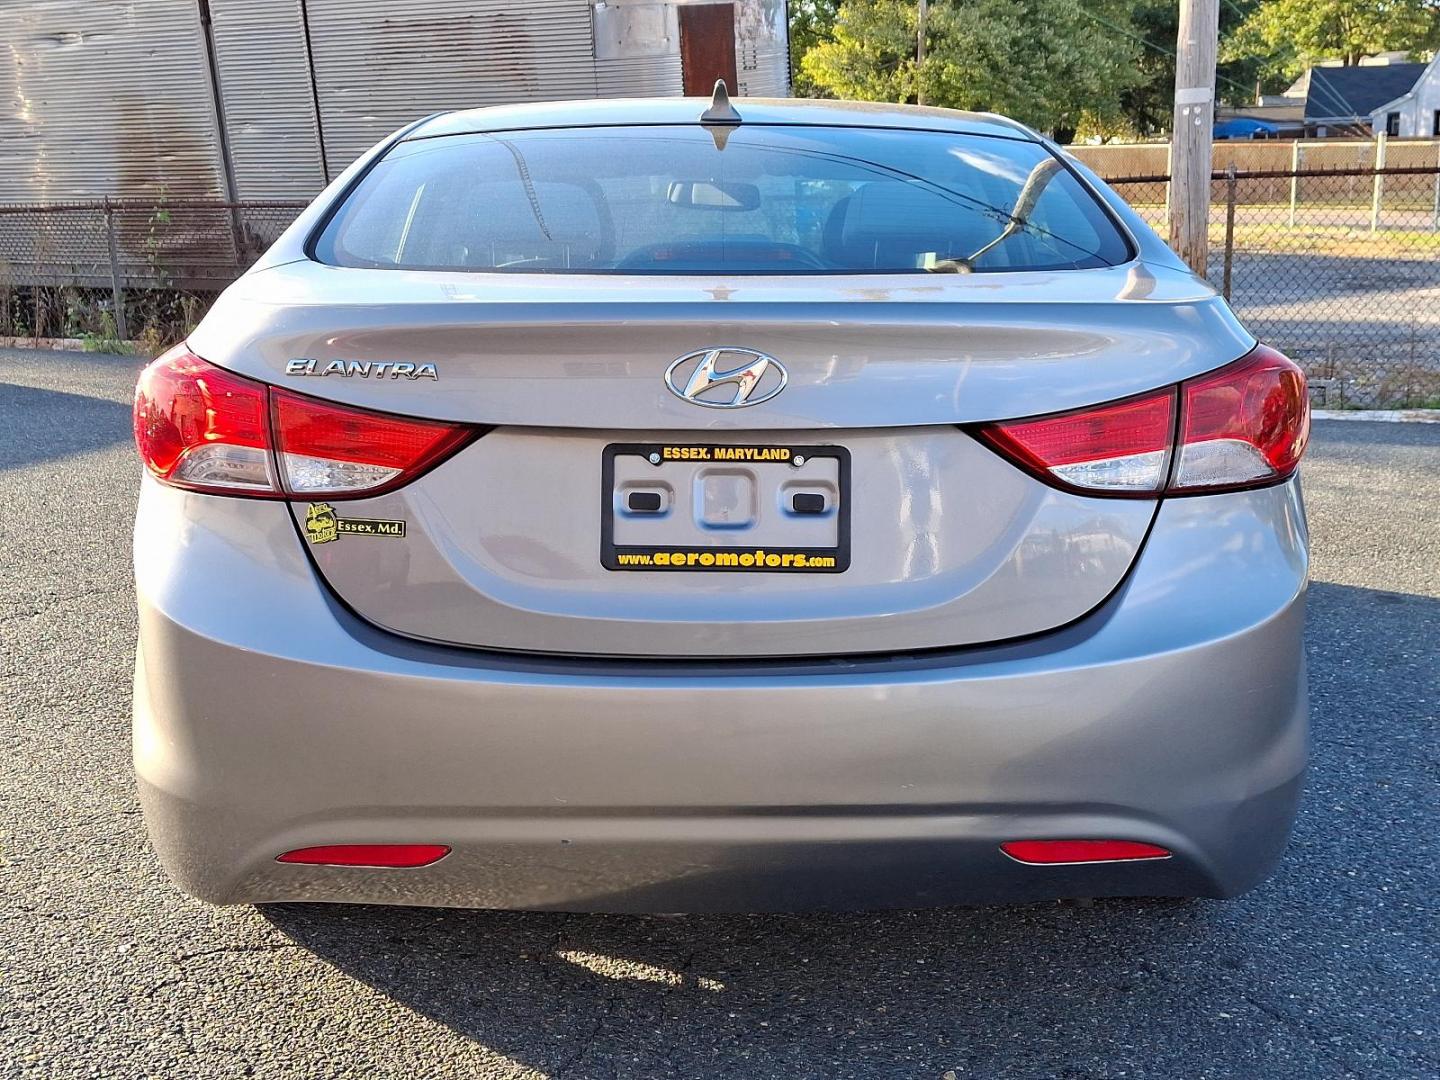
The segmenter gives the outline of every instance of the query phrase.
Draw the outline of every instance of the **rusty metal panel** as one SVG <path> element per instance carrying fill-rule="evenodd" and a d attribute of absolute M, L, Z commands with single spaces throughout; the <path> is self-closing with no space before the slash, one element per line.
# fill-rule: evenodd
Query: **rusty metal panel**
<path fill-rule="evenodd" d="M 216 69 L 235 184 L 236 199 L 273 199 L 312 198 L 328 182 L 321 160 L 320 138 L 312 89 L 301 0 L 209 0 Z"/>
<path fill-rule="evenodd" d="M 93 198 L 219 197 L 225 195 L 224 174 L 204 39 L 195 0 L 36 0 L 22 4 L 7 0 L 0 27 L 0 202 L 39 202 Z"/>
<path fill-rule="evenodd" d="M 709 97 L 716 80 L 723 80 L 728 88 L 737 86 L 735 44 L 735 4 L 726 2 L 686 4 L 679 7 L 680 46 L 684 91 L 685 95 Z"/>
<path fill-rule="evenodd" d="M 785 0 L 735 0 L 735 34 L 738 95 L 754 97 L 789 97 L 789 53 Z"/>
<path fill-rule="evenodd" d="M 433 112 L 516 102 L 596 97 L 597 82 L 590 0 L 531 0 L 519 5 L 510 0 L 307 0 L 312 51 L 327 161 L 332 176 L 386 134 L 412 120 Z"/>

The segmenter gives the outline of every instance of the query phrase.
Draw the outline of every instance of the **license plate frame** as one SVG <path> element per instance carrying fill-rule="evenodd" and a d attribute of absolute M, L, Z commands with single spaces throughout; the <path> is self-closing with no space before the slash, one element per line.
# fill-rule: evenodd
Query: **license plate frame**
<path fill-rule="evenodd" d="M 830 444 L 678 442 L 614 443 L 605 446 L 602 453 L 601 563 L 605 570 L 677 573 L 842 573 L 849 568 L 851 557 L 851 459 L 847 447 Z M 774 470 L 795 469 L 794 460 L 828 458 L 836 461 L 836 545 L 796 546 L 768 543 L 723 543 L 684 545 L 616 544 L 616 459 L 632 455 L 651 462 L 651 455 L 660 455 L 660 463 L 646 466 L 661 472 L 667 464 L 739 464 Z M 715 456 L 700 456 L 703 451 Z"/>

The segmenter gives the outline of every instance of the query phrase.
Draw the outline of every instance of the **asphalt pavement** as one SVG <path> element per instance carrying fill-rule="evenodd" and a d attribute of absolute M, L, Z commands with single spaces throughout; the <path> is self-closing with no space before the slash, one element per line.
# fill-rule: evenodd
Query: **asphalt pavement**
<path fill-rule="evenodd" d="M 1314 764 L 1297 833 L 1277 878 L 1236 902 L 1124 901 L 880 913 L 663 918 L 347 907 L 212 908 L 182 896 L 164 879 L 147 846 L 130 775 L 128 718 L 134 627 L 128 544 L 138 466 L 130 446 L 128 398 L 139 363 L 131 358 L 0 351 L 0 1077 L 510 1078 L 795 1078 L 1432 1077 L 1440 1074 L 1437 745 L 1440 671 L 1440 425 L 1320 422 L 1304 472 L 1315 559 L 1308 640 L 1314 719 Z"/>

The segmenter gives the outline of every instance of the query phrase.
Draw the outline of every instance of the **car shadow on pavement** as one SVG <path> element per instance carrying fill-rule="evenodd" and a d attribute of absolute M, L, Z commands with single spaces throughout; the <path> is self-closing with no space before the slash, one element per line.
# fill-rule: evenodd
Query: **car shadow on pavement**
<path fill-rule="evenodd" d="M 74 455 L 105 449 L 132 438 L 132 410 L 129 404 L 102 398 L 10 383 L 0 382 L 0 429 L 5 433 L 0 439 L 0 469 L 18 468 Z"/>
<path fill-rule="evenodd" d="M 657 916 L 500 912 L 349 906 L 272 905 L 263 914 L 279 931 L 344 972 L 433 1021 L 549 1076 L 889 1076 L 994 1075 L 1002 1065 L 1025 1075 L 1056 1075 L 1032 1060 L 1033 1073 L 1023 1067 L 1037 1034 L 1053 1030 L 1094 1031 L 1133 1010 L 1161 1011 L 1176 989 L 1165 971 L 1175 956 L 1212 939 L 1216 904 L 1177 900 L 1103 900 L 1088 908 L 1056 904 L 841 914 Z"/>

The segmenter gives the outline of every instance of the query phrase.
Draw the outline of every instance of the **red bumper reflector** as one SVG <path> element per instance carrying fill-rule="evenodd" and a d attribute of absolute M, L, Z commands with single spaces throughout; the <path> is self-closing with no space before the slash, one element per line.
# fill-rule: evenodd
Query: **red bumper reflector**
<path fill-rule="evenodd" d="M 1162 847 L 1145 843 L 1116 840 L 1026 840 L 1007 842 L 1000 845 L 1003 852 L 1019 862 L 1033 864 L 1064 864 L 1110 862 L 1169 858 L 1173 853 Z"/>
<path fill-rule="evenodd" d="M 410 868 L 426 866 L 435 863 L 450 852 L 450 847 L 436 844 L 360 844 L 318 846 L 292 850 L 277 857 L 278 862 L 320 865 L 397 868 Z"/>

